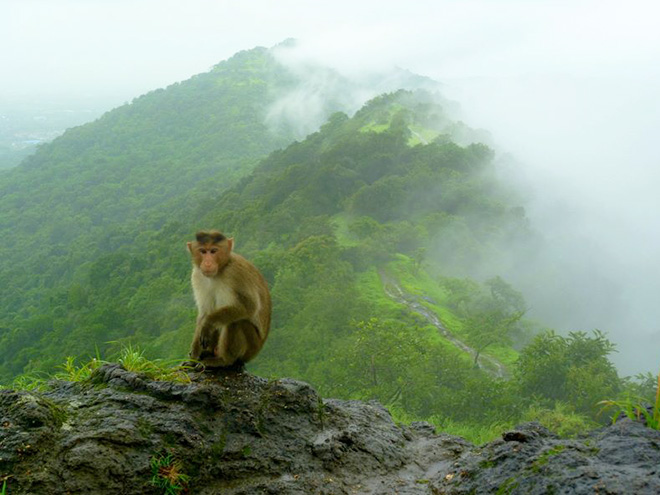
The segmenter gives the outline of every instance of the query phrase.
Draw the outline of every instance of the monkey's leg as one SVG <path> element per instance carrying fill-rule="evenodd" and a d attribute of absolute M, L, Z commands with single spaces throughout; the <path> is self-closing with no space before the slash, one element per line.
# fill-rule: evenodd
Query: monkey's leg
<path fill-rule="evenodd" d="M 245 346 L 242 348 L 235 351 L 238 356 L 238 359 L 244 363 L 246 363 L 255 357 L 259 352 L 263 346 L 263 342 L 256 327 L 252 323 L 247 320 L 242 320 L 237 323 L 236 334 L 241 336 L 241 340 L 245 342 Z"/>
<path fill-rule="evenodd" d="M 240 363 L 245 363 L 253 358 L 261 350 L 262 343 L 255 326 L 247 320 L 240 320 L 232 323 L 221 331 L 215 354 L 213 357 L 202 357 L 205 366 L 210 367 L 228 367 Z"/>

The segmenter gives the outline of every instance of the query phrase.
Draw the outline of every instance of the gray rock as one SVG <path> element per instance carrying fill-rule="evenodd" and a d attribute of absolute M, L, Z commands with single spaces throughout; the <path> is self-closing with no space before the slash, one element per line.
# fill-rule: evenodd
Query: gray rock
<path fill-rule="evenodd" d="M 434 477 L 431 482 L 432 494 L 470 494 L 474 493 L 495 494 L 616 494 L 655 495 L 660 493 L 660 432 L 648 428 L 641 423 L 624 420 L 614 425 L 591 432 L 576 440 L 562 440 L 535 422 L 522 425 L 513 431 L 505 432 L 502 439 L 466 453 L 455 464 L 451 472 Z"/>
<path fill-rule="evenodd" d="M 427 422 L 398 427 L 385 408 L 375 402 L 322 400 L 308 384 L 289 379 L 270 381 L 245 373 L 191 374 L 191 384 L 154 381 L 115 365 L 103 365 L 88 384 L 53 382 L 47 393 L 0 390 L 0 479 L 8 478 L 8 494 L 165 494 L 165 489 L 153 483 L 169 476 L 184 488 L 178 493 L 246 495 L 257 494 L 398 494 L 521 493 L 596 493 L 627 494 L 660 493 L 660 433 L 628 420 L 591 433 L 579 440 L 563 440 L 533 422 L 503 434 L 503 438 L 479 448 L 458 437 L 437 433 Z M 160 469 L 152 462 L 165 459 Z M 177 472 L 189 477 L 183 482 Z"/>

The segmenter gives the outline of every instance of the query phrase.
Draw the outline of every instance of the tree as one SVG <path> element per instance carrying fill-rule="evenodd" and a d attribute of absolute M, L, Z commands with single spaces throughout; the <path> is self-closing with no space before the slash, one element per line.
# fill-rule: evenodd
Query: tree
<path fill-rule="evenodd" d="M 508 313 L 500 308 L 493 306 L 493 307 L 481 309 L 471 315 L 463 325 L 468 337 L 468 341 L 475 351 L 474 362 L 476 366 L 481 353 L 488 347 L 495 344 L 501 344 L 510 345 L 511 341 L 511 335 L 516 324 L 524 314 L 520 312 Z"/>
<path fill-rule="evenodd" d="M 485 282 L 486 286 L 491 290 L 487 292 L 482 290 L 475 293 L 468 301 L 466 307 L 467 318 L 464 323 L 464 329 L 468 337 L 468 341 L 476 351 L 474 361 L 477 366 L 480 354 L 488 347 L 495 344 L 511 345 L 511 336 L 526 310 L 524 298 L 500 277 L 496 277 Z"/>
<path fill-rule="evenodd" d="M 354 392 L 358 392 L 360 398 L 375 398 L 386 404 L 400 399 L 408 394 L 415 396 L 422 390 L 413 391 L 424 379 L 424 375 L 428 375 L 428 370 L 424 363 L 429 350 L 433 347 L 424 331 L 417 327 L 412 327 L 400 321 L 383 320 L 373 317 L 367 320 L 357 322 L 350 336 L 346 351 L 337 361 L 336 365 L 348 372 L 347 385 Z"/>
<path fill-rule="evenodd" d="M 546 401 L 562 401 L 572 404 L 577 411 L 596 417 L 596 404 L 605 397 L 615 396 L 621 389 L 622 385 L 615 368 L 608 358 L 609 354 L 615 351 L 615 345 L 608 340 L 601 331 L 595 330 L 590 337 L 584 332 L 572 332 L 566 337 L 558 335 L 551 329 L 536 336 L 532 343 L 522 350 L 515 368 L 515 375 L 522 393 L 530 397 L 534 396 Z"/>

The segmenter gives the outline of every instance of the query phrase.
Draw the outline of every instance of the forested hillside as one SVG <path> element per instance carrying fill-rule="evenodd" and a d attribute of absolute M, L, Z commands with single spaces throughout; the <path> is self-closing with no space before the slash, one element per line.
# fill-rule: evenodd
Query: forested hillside
<path fill-rule="evenodd" d="M 286 71 L 265 48 L 240 53 L 206 73 L 163 90 L 154 91 L 108 113 L 93 123 L 72 129 L 28 158 L 20 167 L 0 175 L 0 231 L 2 235 L 0 273 L 1 376 L 6 379 L 27 369 L 47 369 L 59 361 L 63 352 L 82 353 L 132 332 L 116 314 L 111 301 L 107 305 L 93 299 L 87 288 L 91 285 L 110 283 L 106 272 L 129 262 L 128 270 L 133 273 L 135 261 L 127 261 L 126 252 L 135 251 L 140 238 L 167 228 L 168 222 L 196 207 L 186 195 L 193 189 L 218 194 L 238 175 L 248 170 L 258 158 L 291 140 L 293 135 L 273 133 L 264 123 L 266 107 L 276 99 L 276 89 L 293 83 Z M 116 286 L 110 299 L 122 300 L 124 291 Z M 65 342 L 73 343 L 65 352 Z"/>
<path fill-rule="evenodd" d="M 217 228 L 236 238 L 236 251 L 250 258 L 263 272 L 271 287 L 274 305 L 272 333 L 262 353 L 250 366 L 251 371 L 267 376 L 290 376 L 312 382 L 324 394 L 349 398 L 377 398 L 405 418 L 430 418 L 440 424 L 490 425 L 532 416 L 580 413 L 577 423 L 596 418 L 595 402 L 621 393 L 626 387 L 607 357 L 614 349 L 603 335 L 537 333 L 540 326 L 526 320 L 525 298 L 499 276 L 483 281 L 448 276 L 477 261 L 491 259 L 515 239 L 533 237 L 520 194 L 499 179 L 492 149 L 477 141 L 469 129 L 453 121 L 440 97 L 424 90 L 391 92 L 371 100 L 354 115 L 334 112 L 318 131 L 295 143 L 296 126 L 272 122 L 278 98 L 301 83 L 265 49 L 257 49 L 239 54 L 208 72 L 164 90 L 152 92 L 88 125 L 72 129 L 12 171 L 0 175 L 0 281 L 0 380 L 7 382 L 18 375 L 53 371 L 67 356 L 107 358 L 124 345 L 139 345 L 151 358 L 184 359 L 192 334 L 195 311 L 188 280 L 190 265 L 184 245 L 199 228 Z M 495 369 L 477 358 L 486 353 Z M 442 322 L 437 324 L 424 315 L 435 314 Z"/>
<path fill-rule="evenodd" d="M 139 332 L 158 333 L 163 329 L 148 314 L 177 314 L 190 306 L 187 291 L 174 291 L 169 277 L 175 274 L 177 287 L 186 262 L 181 258 L 172 224 L 193 224 L 198 207 L 211 204 L 225 188 L 250 171 L 257 161 L 274 149 L 287 145 L 306 127 L 292 124 L 287 111 L 287 98 L 310 88 L 300 75 L 279 63 L 270 49 L 258 48 L 240 53 L 207 72 L 183 82 L 147 94 L 89 124 L 71 129 L 27 159 L 20 167 L 0 174 L 0 352 L 0 379 L 6 380 L 23 371 L 50 369 L 61 360 L 63 353 L 79 354 L 108 348 L 108 342 Z M 326 68 L 309 69 L 333 80 L 314 95 L 325 103 L 316 107 L 316 119 L 346 106 L 351 84 Z M 109 300 L 97 299 L 91 288 L 111 284 L 107 273 L 124 268 L 128 277 L 119 285 L 108 290 Z M 134 312 L 143 314 L 137 322 L 124 319 L 127 298 L 146 301 L 133 303 Z M 146 246 L 152 238 L 162 239 L 158 250 L 144 257 Z M 138 276 L 143 267 L 153 269 L 163 263 L 166 270 Z M 126 287 L 140 287 L 140 293 L 135 295 Z M 184 323 L 166 318 L 169 324 Z"/>

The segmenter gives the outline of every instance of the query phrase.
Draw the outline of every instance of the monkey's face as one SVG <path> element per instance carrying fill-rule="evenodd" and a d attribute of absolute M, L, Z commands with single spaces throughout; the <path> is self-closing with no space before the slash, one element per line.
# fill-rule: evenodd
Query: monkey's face
<path fill-rule="evenodd" d="M 200 270 L 205 277 L 216 277 L 220 271 L 227 263 L 229 259 L 230 247 L 227 242 L 202 244 L 196 243 L 189 243 L 188 246 L 195 264 Z"/>

